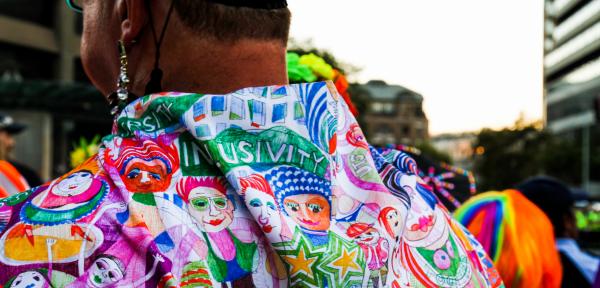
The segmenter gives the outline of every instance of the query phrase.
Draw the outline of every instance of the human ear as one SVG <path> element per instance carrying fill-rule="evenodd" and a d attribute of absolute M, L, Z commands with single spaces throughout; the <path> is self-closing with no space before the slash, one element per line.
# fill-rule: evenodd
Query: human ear
<path fill-rule="evenodd" d="M 118 8 L 119 14 L 121 21 L 121 40 L 125 43 L 130 43 L 138 39 L 143 29 L 147 22 L 148 16 L 148 11 L 146 6 L 144 0 L 119 0 L 118 4 Z"/>
<path fill-rule="evenodd" d="M 570 238 L 577 239 L 578 237 L 579 232 L 577 226 L 575 216 L 572 214 L 574 213 L 571 213 L 563 215 L 564 231 L 565 236 Z"/>

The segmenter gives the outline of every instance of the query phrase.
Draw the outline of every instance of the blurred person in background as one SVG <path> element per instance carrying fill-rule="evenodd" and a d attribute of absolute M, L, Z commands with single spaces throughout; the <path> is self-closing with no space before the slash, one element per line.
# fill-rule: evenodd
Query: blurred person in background
<path fill-rule="evenodd" d="M 507 190 L 502 192 L 491 191 L 479 194 L 471 198 L 455 211 L 455 217 L 477 238 L 493 261 L 504 282 L 507 287 L 521 287 L 525 288 L 546 287 L 560 287 L 563 274 L 559 255 L 555 247 L 555 241 L 551 221 L 537 206 L 516 190 Z M 583 287 L 574 285 L 569 287 Z"/>
<path fill-rule="evenodd" d="M 23 131 L 26 127 L 25 125 L 15 122 L 12 117 L 0 113 L 0 197 L 3 197 L 27 190 L 30 187 L 34 187 L 40 185 L 41 181 L 38 175 L 31 169 L 24 165 L 17 162 L 11 158 L 16 142 L 13 136 Z"/>
<path fill-rule="evenodd" d="M 563 183 L 556 179 L 548 177 L 535 177 L 525 181 L 517 186 L 517 189 L 521 191 L 527 198 L 541 208 L 550 220 L 554 229 L 554 233 L 556 240 L 556 247 L 559 251 L 563 269 L 563 287 L 588 287 L 592 285 L 597 273 L 600 262 L 599 258 L 592 255 L 581 249 L 577 243 L 578 233 L 575 216 L 573 211 L 574 203 L 574 197 L 572 191 Z"/>

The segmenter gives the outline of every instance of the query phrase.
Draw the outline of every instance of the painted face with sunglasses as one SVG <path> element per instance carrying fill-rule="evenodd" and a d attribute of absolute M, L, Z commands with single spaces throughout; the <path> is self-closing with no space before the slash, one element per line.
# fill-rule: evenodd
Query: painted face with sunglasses
<path fill-rule="evenodd" d="M 216 189 L 207 187 L 197 187 L 190 191 L 188 209 L 190 214 L 196 219 L 200 229 L 206 232 L 218 232 L 228 227 L 232 223 L 233 217 L 233 212 L 234 208 L 232 202 L 226 197 L 227 196 Z"/>

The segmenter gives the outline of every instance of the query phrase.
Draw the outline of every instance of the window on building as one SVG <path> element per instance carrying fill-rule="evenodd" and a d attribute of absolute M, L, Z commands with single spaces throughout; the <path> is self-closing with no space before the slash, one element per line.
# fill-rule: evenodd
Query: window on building
<path fill-rule="evenodd" d="M 379 145 L 392 144 L 396 143 L 396 138 L 390 125 L 384 124 L 380 124 L 382 125 L 378 125 L 376 130 L 373 134 L 373 136 L 370 140 L 370 142 L 376 145 Z"/>
<path fill-rule="evenodd" d="M 600 56 L 579 67 L 573 71 L 565 75 L 561 80 L 570 84 L 581 83 L 588 81 L 600 76 Z"/>
<path fill-rule="evenodd" d="M 23 21 L 32 22 L 51 29 L 54 25 L 54 17 L 56 4 L 55 1 L 39 0 L 2 0 L 0 3 L 0 15 L 18 19 Z"/>
<path fill-rule="evenodd" d="M 373 112 L 379 114 L 393 114 L 395 111 L 394 103 L 392 102 L 374 102 L 371 107 Z"/>
<path fill-rule="evenodd" d="M 553 34 L 555 39 L 558 41 L 562 41 L 564 37 L 571 35 L 582 25 L 587 21 L 588 21 L 600 12 L 600 1 L 591 1 L 583 7 L 574 14 L 568 18 L 555 29 Z"/>
<path fill-rule="evenodd" d="M 403 136 L 408 136 L 410 132 L 410 127 L 407 125 L 403 125 L 402 128 L 402 132 Z"/>
<path fill-rule="evenodd" d="M 385 103 L 383 109 L 384 107 L 383 111 L 384 113 L 391 114 L 395 111 L 394 107 L 394 103 Z"/>
<path fill-rule="evenodd" d="M 372 111 L 375 113 L 381 113 L 381 112 L 383 109 L 383 103 L 379 102 L 373 102 L 371 108 L 372 106 Z"/>
<path fill-rule="evenodd" d="M 423 113 L 422 107 L 419 106 L 415 107 L 415 111 L 414 109 L 415 115 L 416 117 L 420 117 L 424 116 L 424 111 Z"/>
<path fill-rule="evenodd" d="M 555 121 L 559 120 L 563 118 L 575 116 L 587 113 L 593 109 L 593 104 L 594 100 L 597 95 L 593 90 L 590 90 L 579 94 L 559 101 L 554 102 L 548 105 L 547 110 L 547 119 L 549 123 Z"/>
<path fill-rule="evenodd" d="M 39 50 L 5 43 L 0 43 L 0 76 L 6 72 L 13 74 L 17 74 L 25 80 L 38 79 L 51 79 L 54 77 L 57 55 Z"/>
<path fill-rule="evenodd" d="M 546 66 L 550 67 L 555 65 L 571 56 L 593 42 L 597 40 L 597 36 L 600 32 L 600 23 L 596 23 L 595 25 L 585 30 L 577 36 L 573 38 L 568 42 L 562 45 L 547 55 L 544 61 Z"/>

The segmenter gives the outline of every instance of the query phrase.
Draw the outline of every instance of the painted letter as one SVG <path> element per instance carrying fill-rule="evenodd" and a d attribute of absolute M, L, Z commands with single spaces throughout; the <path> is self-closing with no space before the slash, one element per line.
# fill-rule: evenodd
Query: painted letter
<path fill-rule="evenodd" d="M 313 158 L 315 162 L 315 166 L 313 170 L 313 174 L 314 172 L 315 174 L 320 162 L 322 162 L 325 157 L 325 156 L 320 157 L 322 158 L 317 159 L 317 156 L 314 152 L 313 154 Z"/>
<path fill-rule="evenodd" d="M 290 145 L 288 147 L 288 153 L 286 161 L 289 163 L 292 161 L 293 151 L 294 150 L 294 146 Z"/>
<path fill-rule="evenodd" d="M 288 144 L 282 144 L 277 152 L 276 156 L 275 154 L 274 156 L 270 143 L 266 143 L 267 147 L 267 149 L 271 158 L 271 159 L 274 163 L 278 162 L 278 161 L 282 155 L 287 145 Z"/>
<path fill-rule="evenodd" d="M 250 147 L 251 149 L 252 145 L 251 144 L 245 141 L 241 141 L 238 145 L 239 149 L 244 155 L 244 156 L 240 158 L 241 161 L 246 163 L 250 163 L 254 160 L 254 156 L 247 150 L 246 151 L 245 147 Z"/>
<path fill-rule="evenodd" d="M 305 158 L 310 156 L 310 154 L 309 154 L 304 151 L 300 149 L 298 149 L 298 153 L 299 153 L 301 158 L 300 159 L 299 165 L 303 165 L 304 160 Z"/>
<path fill-rule="evenodd" d="M 231 145 L 232 146 L 230 151 L 232 155 L 229 155 L 226 152 L 224 148 L 222 143 L 219 143 L 218 145 L 218 149 L 220 154 L 225 161 L 230 164 L 238 164 L 239 162 L 237 154 L 234 149 L 233 144 L 232 142 Z"/>
<path fill-rule="evenodd" d="M 151 117 L 145 117 L 142 123 L 144 125 L 143 130 L 147 132 L 152 131 L 156 129 L 156 126 L 154 124 L 150 123 L 147 123 L 153 120 Z M 155 122 L 158 123 L 160 122 Z"/>

